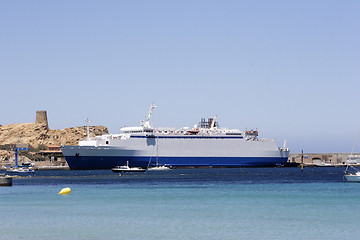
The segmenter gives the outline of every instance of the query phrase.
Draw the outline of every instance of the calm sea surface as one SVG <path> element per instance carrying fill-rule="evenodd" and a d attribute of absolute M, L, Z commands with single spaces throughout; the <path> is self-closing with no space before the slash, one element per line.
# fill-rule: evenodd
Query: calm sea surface
<path fill-rule="evenodd" d="M 284 239 L 350 239 L 356 239 L 360 234 L 360 184 L 346 182 L 343 178 L 344 168 L 325 168 L 304 168 L 304 172 L 297 168 L 250 168 L 228 169 L 176 169 L 166 172 L 151 172 L 121 175 L 107 171 L 38 171 L 33 177 L 13 179 L 13 187 L 0 187 L 0 240 L 27 239 L 31 240 L 68 239 L 74 240 L 83 239 Z M 70 187 L 73 191 L 68 195 L 60 195 L 56 194 L 64 187 Z"/>

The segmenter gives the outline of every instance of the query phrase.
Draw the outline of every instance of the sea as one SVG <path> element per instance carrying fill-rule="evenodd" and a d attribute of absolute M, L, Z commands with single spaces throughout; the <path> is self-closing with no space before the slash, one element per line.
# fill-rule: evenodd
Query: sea
<path fill-rule="evenodd" d="M 343 178 L 345 167 L 306 167 L 302 170 L 298 168 L 220 168 L 198 169 L 175 169 L 168 171 L 116 174 L 109 170 L 79 171 L 68 170 L 56 171 L 37 171 L 32 177 L 14 178 L 12 187 L 0 187 L 0 240 L 7 240 L 26 239 L 26 240 L 133 239 L 272 239 L 280 240 L 355 239 L 360 235 L 360 183 L 349 183 Z M 71 193 L 67 195 L 59 195 L 60 190 L 65 187 L 71 187 Z"/>

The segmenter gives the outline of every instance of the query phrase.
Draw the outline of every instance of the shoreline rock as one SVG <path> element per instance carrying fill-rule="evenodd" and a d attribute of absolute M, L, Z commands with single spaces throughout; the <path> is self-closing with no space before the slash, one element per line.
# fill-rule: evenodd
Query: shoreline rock
<path fill-rule="evenodd" d="M 20 123 L 18 124 L 0 125 L 0 146 L 3 146 L 0 150 L 0 165 L 13 164 L 14 160 L 14 147 L 18 142 L 22 145 L 28 146 L 33 149 L 39 148 L 39 146 L 52 145 L 77 145 L 81 139 L 87 138 L 87 126 L 66 128 L 64 129 L 49 129 L 47 124 L 41 123 Z M 104 126 L 90 126 L 90 137 L 106 134 L 108 134 L 108 128 Z M 45 161 L 37 162 L 37 165 L 41 166 L 56 167 L 58 163 L 49 161 Z M 20 158 L 19 162 L 24 162 Z"/>
<path fill-rule="evenodd" d="M 48 129 L 48 126 L 45 124 L 27 123 L 22 123 L 18 124 L 14 124 L 4 125 L 0 126 L 0 145 L 15 144 L 19 141 L 22 144 L 28 144 L 35 148 L 41 145 L 77 145 L 80 140 L 87 137 L 87 131 L 86 126 L 78 127 L 74 127 L 56 130 L 57 129 Z M 99 135 L 108 134 L 108 129 L 104 126 L 90 126 L 90 135 L 91 137 Z"/>

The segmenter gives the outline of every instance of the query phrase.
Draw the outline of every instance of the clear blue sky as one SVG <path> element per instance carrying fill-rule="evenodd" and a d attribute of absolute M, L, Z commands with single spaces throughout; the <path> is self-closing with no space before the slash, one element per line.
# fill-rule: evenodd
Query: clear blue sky
<path fill-rule="evenodd" d="M 0 55 L 1 107 L 0 124 L 34 122 L 36 110 L 47 110 L 50 127 L 56 129 L 84 125 L 86 118 L 92 119 L 92 125 L 105 125 L 113 133 L 118 133 L 120 127 L 138 125 L 153 101 L 158 105 L 153 114 L 155 126 L 190 127 L 197 123 L 201 117 L 211 117 L 216 114 L 221 127 L 245 129 L 258 128 L 262 137 L 275 138 L 280 146 L 285 139 L 293 152 L 350 152 L 360 125 L 359 97 L 360 83 L 360 1 L 303 0 L 299 1 L 213 1 L 209 0 L 153 1 L 149 0 L 137 1 L 24 1 L 0 1 Z M 360 143 L 354 151 L 360 152 Z"/>

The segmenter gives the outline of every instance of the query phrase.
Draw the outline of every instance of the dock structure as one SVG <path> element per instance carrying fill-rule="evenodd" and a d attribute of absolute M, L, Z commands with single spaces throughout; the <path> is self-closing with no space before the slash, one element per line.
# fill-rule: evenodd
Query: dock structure
<path fill-rule="evenodd" d="M 4 175 L 6 174 L 1 174 L 0 177 L 0 186 L 12 186 L 12 177 L 8 176 Z"/>
<path fill-rule="evenodd" d="M 290 154 L 288 162 L 291 163 L 297 163 L 301 164 L 302 163 L 306 166 L 317 166 L 321 167 L 326 166 L 334 166 L 359 165 L 360 167 L 360 153 L 302 153 L 292 153 L 294 154 Z"/>

